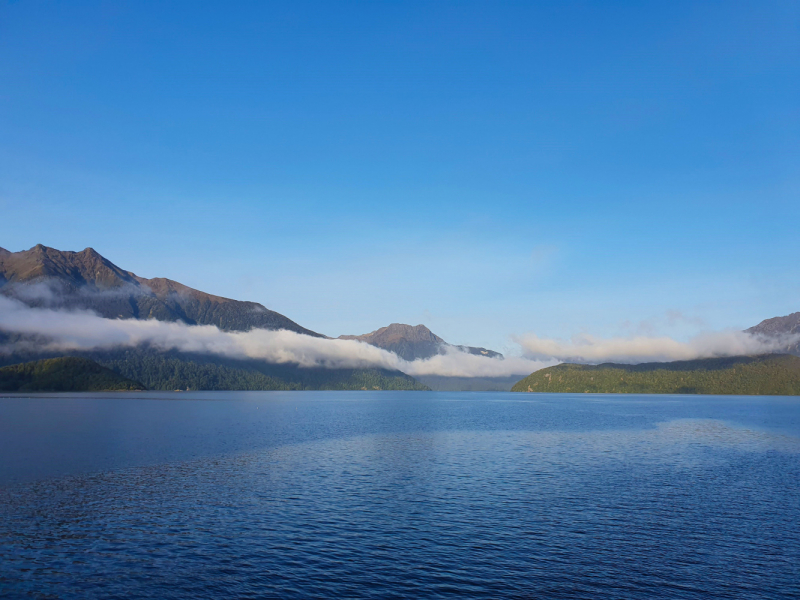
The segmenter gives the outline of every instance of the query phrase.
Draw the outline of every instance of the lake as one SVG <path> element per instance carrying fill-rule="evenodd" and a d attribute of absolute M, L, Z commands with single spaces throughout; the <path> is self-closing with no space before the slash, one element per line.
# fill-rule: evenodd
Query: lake
<path fill-rule="evenodd" d="M 0 596 L 34 598 L 524 598 L 799 598 L 800 587 L 800 398 L 744 397 L 392 392 L 202 392 L 198 393 L 70 394 L 0 399 Z"/>

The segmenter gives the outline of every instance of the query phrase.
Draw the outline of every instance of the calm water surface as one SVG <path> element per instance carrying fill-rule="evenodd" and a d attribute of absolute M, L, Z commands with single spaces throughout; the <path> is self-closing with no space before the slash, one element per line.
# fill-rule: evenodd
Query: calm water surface
<path fill-rule="evenodd" d="M 268 392 L 0 397 L 0 596 L 12 598 L 462 598 L 799 598 L 800 590 L 800 398 L 752 397 L 543 395 L 387 392 Z"/>

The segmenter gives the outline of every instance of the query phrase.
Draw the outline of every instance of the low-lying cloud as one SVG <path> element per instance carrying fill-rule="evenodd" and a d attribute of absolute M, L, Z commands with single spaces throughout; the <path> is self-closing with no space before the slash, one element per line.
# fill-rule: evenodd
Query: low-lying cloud
<path fill-rule="evenodd" d="M 402 361 L 403 365 L 397 368 L 404 372 L 413 376 L 436 375 L 463 377 L 504 377 L 514 375 L 526 375 L 543 368 L 557 364 L 559 362 L 548 358 L 543 360 L 519 357 L 491 358 L 468 353 L 452 348 L 448 348 L 445 354 L 440 354 L 424 360 Z"/>
<path fill-rule="evenodd" d="M 667 337 L 644 336 L 605 338 L 583 335 L 567 340 L 540 338 L 533 334 L 514 338 L 525 354 L 521 357 L 490 358 L 461 351 L 456 347 L 447 347 L 443 353 L 424 360 L 406 361 L 393 353 L 356 340 L 324 339 L 284 330 L 257 329 L 245 332 L 227 332 L 210 325 L 192 325 L 154 320 L 108 319 L 86 310 L 68 310 L 49 307 L 31 307 L 16 299 L 0 296 L 0 331 L 21 334 L 27 341 L 0 348 L 0 353 L 18 350 L 38 350 L 47 352 L 100 350 L 147 345 L 156 349 L 209 354 L 241 359 L 257 359 L 272 363 L 292 363 L 304 367 L 347 368 L 382 368 L 401 371 L 413 376 L 492 377 L 522 376 L 559 362 L 599 363 L 604 362 L 638 363 L 652 361 L 667 361 L 780 352 L 800 340 L 800 335 L 764 338 L 733 330 L 700 335 L 684 342 Z"/>
<path fill-rule="evenodd" d="M 608 362 L 633 363 L 683 360 L 742 355 L 752 355 L 779 352 L 798 340 L 799 336 L 787 336 L 771 338 L 756 337 L 742 331 L 731 330 L 699 335 L 685 342 L 678 341 L 668 337 L 653 337 L 641 336 L 625 338 L 600 338 L 589 335 L 577 336 L 567 340 L 541 338 L 532 334 L 514 339 L 524 350 L 527 357 L 535 359 L 551 358 L 559 361 L 595 363 Z"/>
<path fill-rule="evenodd" d="M 411 375 L 434 375 L 468 377 L 495 377 L 527 374 L 554 363 L 524 358 L 491 358 L 469 354 L 451 348 L 445 353 L 425 360 L 405 361 L 395 354 L 359 341 L 317 338 L 285 330 L 278 331 L 259 329 L 243 332 L 227 332 L 210 325 L 188 325 L 183 323 L 148 320 L 102 318 L 89 311 L 76 310 L 72 311 L 30 307 L 17 300 L 0 296 L 0 330 L 36 338 L 35 348 L 44 351 L 87 351 L 146 345 L 161 350 L 176 350 L 184 352 L 213 354 L 233 358 L 261 359 L 271 363 L 293 363 L 303 367 L 356 368 L 377 367 L 401 371 Z M 11 351 L 32 342 L 20 342 L 5 351 Z"/>
<path fill-rule="evenodd" d="M 106 300 L 110 298 L 126 299 L 132 297 L 152 295 L 152 292 L 148 288 L 127 282 L 116 287 L 100 290 L 92 288 L 87 285 L 74 287 L 58 279 L 49 279 L 44 281 L 24 282 L 13 282 L 3 285 L 3 295 L 7 297 L 21 300 L 27 304 L 32 306 L 52 308 L 59 308 L 99 298 Z"/>

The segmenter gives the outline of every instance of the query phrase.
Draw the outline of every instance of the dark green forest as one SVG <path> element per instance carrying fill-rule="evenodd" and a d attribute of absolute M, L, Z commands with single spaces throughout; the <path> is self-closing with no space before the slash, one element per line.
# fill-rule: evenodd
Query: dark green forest
<path fill-rule="evenodd" d="M 149 389 L 156 390 L 351 390 L 427 390 L 427 387 L 404 373 L 375 368 L 359 369 L 304 368 L 293 364 L 272 364 L 253 359 L 231 359 L 209 354 L 194 354 L 143 347 L 99 351 L 69 352 L 70 356 L 91 360 L 126 378 L 139 382 Z M 0 355 L 0 366 L 59 357 L 59 353 L 43 354 L 39 351 L 18 350 L 14 354 Z M 11 343 L 22 341 L 18 336 L 0 334 L 0 342 Z"/>
<path fill-rule="evenodd" d="M 84 391 L 128 391 L 143 390 L 144 386 L 88 359 L 75 357 L 61 357 L 14 365 L 0 368 L 0 391 L 8 392 L 13 391 L 30 392 L 51 391 L 55 392 Z"/>
<path fill-rule="evenodd" d="M 174 352 L 163 353 L 144 349 L 128 349 L 114 352 L 90 353 L 93 359 L 123 375 L 143 382 L 149 389 L 162 390 L 188 389 L 193 390 L 372 390 L 423 390 L 428 389 L 412 378 L 400 372 L 380 369 L 343 369 L 307 368 L 286 364 L 282 365 L 270 364 L 263 361 L 227 359 L 206 355 L 196 355 Z"/>
<path fill-rule="evenodd" d="M 663 363 L 646 363 L 637 365 L 609 364 L 594 365 L 562 364 L 535 372 L 513 385 L 512 392 L 626 393 L 753 395 L 800 395 L 800 357 L 789 355 L 763 355 L 704 359 Z"/>

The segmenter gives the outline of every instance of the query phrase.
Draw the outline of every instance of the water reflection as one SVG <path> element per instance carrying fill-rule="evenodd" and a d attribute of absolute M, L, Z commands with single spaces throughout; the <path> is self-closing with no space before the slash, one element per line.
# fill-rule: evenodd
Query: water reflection
<path fill-rule="evenodd" d="M 0 497 L 0 584 L 7 591 L 65 598 L 326 597 L 460 597 L 641 598 L 655 595 L 682 598 L 719 597 L 797 597 L 800 548 L 794 528 L 800 517 L 797 483 L 800 479 L 800 438 L 712 419 L 681 418 L 660 422 L 653 427 L 567 431 L 471 430 L 395 431 L 283 444 L 276 447 L 100 473 L 55 478 L 6 488 Z M 381 423 L 383 406 L 373 413 Z M 439 411 L 432 418 L 448 421 Z"/>

